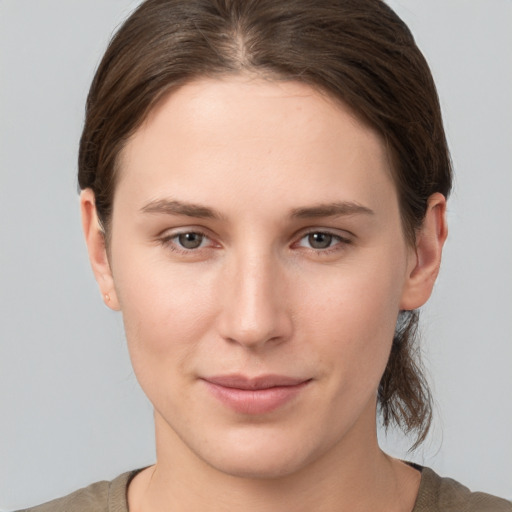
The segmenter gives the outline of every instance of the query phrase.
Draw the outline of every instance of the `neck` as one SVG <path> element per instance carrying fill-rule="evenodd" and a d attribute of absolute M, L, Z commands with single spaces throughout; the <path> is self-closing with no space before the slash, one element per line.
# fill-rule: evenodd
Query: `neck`
<path fill-rule="evenodd" d="M 237 510 L 248 512 L 274 511 L 303 512 L 314 510 L 320 512 L 379 510 L 410 512 L 413 508 L 420 480 L 419 472 L 383 453 L 377 443 L 375 421 L 371 422 L 373 428 L 361 429 L 361 425 L 355 425 L 338 445 L 320 457 L 289 474 L 267 478 L 242 477 L 225 473 L 209 465 L 192 453 L 173 431 L 163 424 L 164 420 L 157 415 L 155 419 L 157 436 L 157 464 L 139 474 L 130 485 L 128 496 L 131 512 L 158 512 L 166 510 L 211 512 Z"/>

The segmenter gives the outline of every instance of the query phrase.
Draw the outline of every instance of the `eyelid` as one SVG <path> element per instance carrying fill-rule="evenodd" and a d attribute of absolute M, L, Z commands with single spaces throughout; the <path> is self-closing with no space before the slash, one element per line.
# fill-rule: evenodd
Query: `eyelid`
<path fill-rule="evenodd" d="M 155 237 L 156 239 L 169 238 L 188 233 L 195 233 L 200 234 L 210 239 L 216 238 L 215 234 L 211 232 L 211 230 L 199 225 L 180 225 L 175 227 L 167 227 L 158 232 Z"/>
<path fill-rule="evenodd" d="M 356 235 L 346 230 L 342 230 L 334 228 L 324 227 L 310 227 L 299 230 L 294 236 L 293 234 L 293 239 L 298 240 L 303 238 L 311 234 L 318 233 L 327 234 L 341 239 L 347 242 L 352 242 L 356 237 Z"/>

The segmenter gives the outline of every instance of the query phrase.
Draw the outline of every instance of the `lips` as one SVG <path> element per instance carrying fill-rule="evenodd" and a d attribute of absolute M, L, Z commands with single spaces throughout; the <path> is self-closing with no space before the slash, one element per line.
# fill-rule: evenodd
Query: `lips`
<path fill-rule="evenodd" d="M 225 375 L 209 377 L 202 379 L 210 393 L 225 406 L 238 413 L 250 415 L 266 414 L 282 407 L 301 393 L 311 380 L 278 375 L 267 375 L 251 378 L 240 375 Z"/>

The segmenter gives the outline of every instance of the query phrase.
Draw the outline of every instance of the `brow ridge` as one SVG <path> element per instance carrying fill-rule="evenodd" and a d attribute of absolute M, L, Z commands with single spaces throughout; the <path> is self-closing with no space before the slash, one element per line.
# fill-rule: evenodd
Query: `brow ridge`
<path fill-rule="evenodd" d="M 180 215 L 198 218 L 215 219 L 220 219 L 224 217 L 220 213 L 213 209 L 205 206 L 192 203 L 175 200 L 165 199 L 152 200 L 140 209 L 143 213 L 156 214 Z M 373 215 L 374 211 L 367 207 L 356 202 L 348 201 L 324 203 L 311 206 L 295 208 L 291 212 L 291 217 L 301 219 L 310 218 L 333 217 L 353 215 L 358 214 Z"/>
<path fill-rule="evenodd" d="M 142 213 L 176 215 L 180 215 L 199 218 L 216 219 L 220 219 L 221 215 L 211 208 L 192 203 L 166 199 L 160 199 L 151 201 L 141 208 Z"/>
<path fill-rule="evenodd" d="M 307 207 L 296 208 L 292 210 L 292 217 L 301 219 L 308 218 L 333 217 L 353 215 L 358 214 L 373 215 L 374 211 L 367 207 L 356 202 L 348 201 L 344 201 L 340 202 L 324 203 Z"/>

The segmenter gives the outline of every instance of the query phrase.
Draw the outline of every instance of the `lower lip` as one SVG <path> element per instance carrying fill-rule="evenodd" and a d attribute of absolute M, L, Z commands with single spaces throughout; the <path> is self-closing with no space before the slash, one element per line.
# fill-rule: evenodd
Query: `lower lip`
<path fill-rule="evenodd" d="M 209 391 L 222 403 L 236 412 L 242 414 L 255 415 L 269 413 L 283 406 L 289 402 L 301 392 L 309 382 L 309 380 L 296 385 L 288 386 L 278 386 L 266 389 L 247 390 L 243 389 L 226 387 L 208 381 L 204 381 Z"/>

